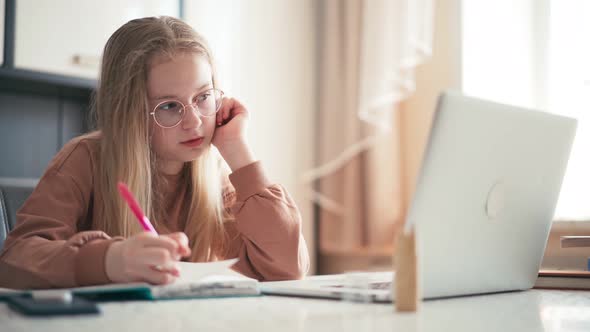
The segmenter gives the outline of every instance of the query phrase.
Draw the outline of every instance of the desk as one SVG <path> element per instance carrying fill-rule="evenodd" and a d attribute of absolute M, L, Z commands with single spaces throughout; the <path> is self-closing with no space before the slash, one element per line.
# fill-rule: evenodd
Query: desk
<path fill-rule="evenodd" d="M 159 332 L 168 331 L 229 331 L 234 332 L 261 331 L 391 331 L 519 331 L 590 331 L 590 292 L 567 291 L 531 290 L 530 291 L 458 298 L 423 302 L 420 312 L 413 314 L 395 313 L 391 304 L 361 304 L 336 301 L 266 296 L 262 297 L 148 302 L 114 302 L 101 304 L 102 316 L 38 319 L 28 318 L 12 311 L 4 303 L 0 303 L 0 332 L 25 331 L 61 332 L 66 331 L 86 332 L 99 331 L 129 331 L 134 332 L 155 331 Z"/>

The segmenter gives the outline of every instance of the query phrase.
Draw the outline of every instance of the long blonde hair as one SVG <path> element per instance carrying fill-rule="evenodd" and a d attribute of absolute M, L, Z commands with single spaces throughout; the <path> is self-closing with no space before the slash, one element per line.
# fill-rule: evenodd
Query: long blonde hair
<path fill-rule="evenodd" d="M 170 17 L 149 17 L 130 21 L 118 29 L 107 42 L 104 50 L 99 84 L 94 98 L 93 109 L 97 128 L 101 133 L 101 145 L 99 167 L 96 172 L 95 193 L 100 199 L 96 200 L 94 226 L 112 236 L 121 235 L 127 237 L 141 231 L 138 223 L 120 197 L 117 188 L 117 181 L 124 181 L 136 197 L 140 205 L 155 224 L 161 216 L 163 200 L 158 198 L 158 185 L 162 182 L 156 168 L 157 159 L 150 146 L 150 123 L 146 81 L 150 63 L 155 56 L 172 57 L 180 52 L 191 52 L 206 57 L 215 74 L 211 51 L 204 39 L 183 21 Z M 185 164 L 182 179 L 188 182 L 186 192 L 188 205 L 182 205 L 185 210 L 181 217 L 186 217 L 186 231 L 192 250 L 191 261 L 205 261 L 214 259 L 219 249 L 225 248 L 226 239 L 223 225 L 224 213 L 221 189 L 221 177 L 219 163 L 209 147 L 197 160 Z"/>

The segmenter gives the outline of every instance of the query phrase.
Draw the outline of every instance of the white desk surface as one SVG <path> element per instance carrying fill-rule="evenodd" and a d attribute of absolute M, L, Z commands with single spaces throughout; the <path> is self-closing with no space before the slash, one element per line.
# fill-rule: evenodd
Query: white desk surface
<path fill-rule="evenodd" d="M 5 303 L 0 303 L 0 332 L 25 331 L 61 332 L 66 331 L 86 332 L 99 331 L 128 331 L 133 332 L 156 331 L 229 331 L 233 332 L 262 331 L 456 331 L 590 331 L 590 292 L 574 291 L 529 290 L 530 291 L 458 298 L 423 302 L 418 314 L 405 314 L 395 312 L 391 304 L 362 304 L 337 301 L 267 296 L 246 298 L 231 298 L 202 300 L 119 302 L 101 303 L 102 314 L 98 316 L 47 318 L 28 318 L 10 310 Z"/>

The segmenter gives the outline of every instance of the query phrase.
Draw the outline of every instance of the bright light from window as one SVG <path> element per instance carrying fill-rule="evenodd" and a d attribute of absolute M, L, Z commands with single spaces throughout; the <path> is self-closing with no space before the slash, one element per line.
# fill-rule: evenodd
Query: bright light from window
<path fill-rule="evenodd" d="M 463 68 L 463 91 L 469 95 L 530 108 L 539 108 L 578 119 L 578 129 L 556 212 L 556 220 L 590 220 L 590 41 L 590 0 L 523 0 L 519 1 L 507 0 L 488 1 L 466 0 L 463 4 L 463 50 L 462 54 Z"/>
<path fill-rule="evenodd" d="M 590 70 L 590 10 L 590 2 L 586 0 L 555 0 L 551 2 L 550 19 L 549 68 L 548 81 L 549 109 L 554 112 L 578 118 L 578 129 L 557 209 L 556 216 L 566 219 L 590 219 Z"/>
<path fill-rule="evenodd" d="M 530 60 L 532 56 L 531 28 L 532 24 L 529 0 L 523 1 L 504 0 L 488 1 L 468 0 L 463 2 L 463 41 L 462 58 L 463 64 L 462 77 L 463 91 L 468 95 L 529 108 L 533 106 L 532 64 Z"/>

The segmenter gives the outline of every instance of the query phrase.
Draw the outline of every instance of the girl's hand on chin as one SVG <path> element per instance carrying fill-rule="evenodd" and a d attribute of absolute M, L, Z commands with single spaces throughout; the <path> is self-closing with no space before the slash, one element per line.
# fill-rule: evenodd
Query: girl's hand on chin
<path fill-rule="evenodd" d="M 222 105 L 216 116 L 216 128 L 213 137 L 212 142 L 220 151 L 226 149 L 229 145 L 241 143 L 245 142 L 247 123 L 249 117 L 249 113 L 243 105 L 235 99 L 224 97 L 222 101 Z"/>

